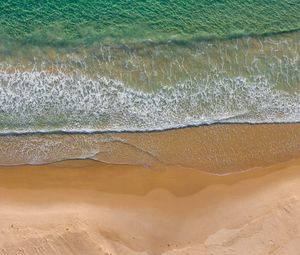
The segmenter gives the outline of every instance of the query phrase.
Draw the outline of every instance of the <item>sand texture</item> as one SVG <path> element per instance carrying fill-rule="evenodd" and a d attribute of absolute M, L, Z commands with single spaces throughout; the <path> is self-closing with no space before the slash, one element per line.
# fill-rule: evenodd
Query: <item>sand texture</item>
<path fill-rule="evenodd" d="M 26 163 L 37 164 L 50 163 L 67 159 L 88 158 L 111 164 L 117 164 L 138 165 L 152 168 L 171 165 L 187 167 L 211 173 L 225 175 L 240 172 L 258 166 L 268 166 L 295 158 L 300 156 L 300 124 L 277 124 L 255 125 L 235 124 L 237 125 L 212 125 L 189 128 L 178 129 L 160 132 L 83 134 L 45 134 L 8 136 L 0 136 L 0 165 L 28 164 Z"/>
<path fill-rule="evenodd" d="M 213 254 L 256 254 L 299 254 L 300 246 L 300 158 L 291 161 L 228 176 L 214 176 L 194 169 L 171 166 L 153 170 L 137 166 L 119 166 L 103 164 L 95 161 L 70 161 L 42 166 L 1 167 L 0 172 L 0 254 L 27 254 L 31 255 L 42 254 L 87 254 L 111 255 L 148 254 L 154 255 L 163 254 Z"/>

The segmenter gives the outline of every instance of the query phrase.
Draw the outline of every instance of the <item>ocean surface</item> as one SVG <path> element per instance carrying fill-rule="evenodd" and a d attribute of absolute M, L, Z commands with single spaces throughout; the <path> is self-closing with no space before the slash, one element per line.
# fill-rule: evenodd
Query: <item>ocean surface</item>
<path fill-rule="evenodd" d="M 233 0 L 208 0 L 140 1 L 92 0 L 30 1 L 9 0 L 0 2 L 0 135 L 7 136 L 47 133 L 90 133 L 140 131 L 154 131 L 217 123 L 295 123 L 300 121 L 300 0 L 249 1 Z"/>

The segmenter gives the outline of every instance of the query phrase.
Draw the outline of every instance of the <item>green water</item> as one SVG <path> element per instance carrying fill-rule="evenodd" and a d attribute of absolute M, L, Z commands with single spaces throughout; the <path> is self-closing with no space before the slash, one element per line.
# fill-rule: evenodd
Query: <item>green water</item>
<path fill-rule="evenodd" d="M 194 38 L 225 38 L 240 35 L 246 35 L 274 33 L 300 29 L 300 0 L 164 0 L 147 0 L 143 1 L 115 0 L 45 0 L 41 1 L 35 0 L 0 0 L 0 41 L 18 41 L 41 45 L 51 45 L 62 46 L 68 44 L 89 44 L 103 42 L 107 43 L 141 41 L 149 39 L 155 41 L 184 40 Z"/>
<path fill-rule="evenodd" d="M 113 0 L 0 0 L 0 135 L 7 146 L 0 146 L 0 163 L 8 164 L 51 162 L 64 159 L 93 157 L 101 152 L 108 156 L 111 144 L 122 143 L 123 139 L 111 140 L 87 135 L 80 140 L 74 140 L 74 136 L 65 136 L 71 141 L 62 140 L 60 135 L 50 137 L 46 135 L 30 136 L 31 133 L 74 132 L 118 132 L 163 130 L 189 126 L 217 123 L 300 123 L 300 0 L 147 0 L 143 1 Z M 15 133 L 23 133 L 27 136 L 14 136 Z"/>
<path fill-rule="evenodd" d="M 160 1 L 107 1 L 102 0 L 78 1 L 40 1 L 0 0 L 0 134 L 62 131 L 69 132 L 145 131 L 158 130 L 213 123 L 261 123 L 300 122 L 300 0 L 244 1 L 239 0 L 207 1 L 186 0 Z"/>

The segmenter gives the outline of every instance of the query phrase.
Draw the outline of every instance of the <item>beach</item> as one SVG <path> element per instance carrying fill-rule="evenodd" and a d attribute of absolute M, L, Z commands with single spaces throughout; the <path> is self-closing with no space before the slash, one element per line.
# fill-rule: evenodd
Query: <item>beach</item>
<path fill-rule="evenodd" d="M 0 254 L 154 254 L 296 254 L 299 248 L 299 219 L 300 159 L 298 148 L 294 153 L 270 162 L 266 159 L 264 163 L 253 162 L 254 166 L 246 171 L 237 157 L 236 163 L 236 173 L 232 174 L 210 172 L 214 169 L 203 168 L 200 160 L 197 167 L 167 164 L 142 165 L 101 163 L 95 160 L 71 160 L 44 165 L 2 166 L 0 170 L 1 207 L 0 212 Z M 268 126 L 251 126 L 259 134 L 258 129 L 271 141 L 274 135 Z M 298 130 L 298 125 L 281 127 L 275 126 L 276 131 L 282 130 L 281 138 L 286 131 L 290 136 L 293 129 Z M 249 140 L 254 151 L 261 145 L 253 140 Z M 248 127 L 243 125 L 238 129 L 241 135 Z M 176 146 L 165 150 L 176 154 Z M 238 146 L 239 141 L 231 140 L 232 145 Z M 187 132 L 189 136 L 192 131 L 185 130 L 176 132 Z M 266 150 L 272 153 L 269 146 L 265 145 Z M 159 135 L 172 137 L 170 133 Z M 237 171 L 238 165 L 242 171 Z"/>
<path fill-rule="evenodd" d="M 195 169 L 213 174 L 224 175 L 245 171 L 254 167 L 267 166 L 300 156 L 300 124 L 259 124 L 255 125 L 241 124 L 211 125 L 154 132 L 118 132 L 96 133 L 74 133 L 8 135 L 0 135 L 0 165 L 20 165 L 29 164 L 36 165 L 47 164 L 70 159 L 91 159 L 109 164 L 132 165 L 139 165 L 151 169 L 158 169 L 162 166 L 181 166 Z"/>
<path fill-rule="evenodd" d="M 299 255 L 300 243 L 300 0 L 221 0 L 174 0 L 170 1 L 154 0 L 135 1 L 125 0 L 36 1 L 8 0 L 0 3 L 0 255 L 281 255 Z"/>

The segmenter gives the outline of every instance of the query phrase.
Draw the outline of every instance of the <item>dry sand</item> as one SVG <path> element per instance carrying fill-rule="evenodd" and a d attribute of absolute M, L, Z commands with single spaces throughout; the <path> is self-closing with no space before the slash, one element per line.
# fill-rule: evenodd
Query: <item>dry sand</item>
<path fill-rule="evenodd" d="M 69 161 L 43 166 L 1 167 L 0 175 L 0 254 L 26 254 L 30 255 L 41 254 L 78 254 L 82 255 L 99 254 L 125 255 L 130 254 L 186 254 L 190 255 L 209 254 L 238 254 L 272 254 L 276 255 L 300 253 L 300 158 L 291 161 L 228 176 L 214 176 L 194 169 L 177 166 L 162 166 L 158 169 L 149 169 L 138 166 L 119 166 L 102 164 L 91 160 Z"/>

